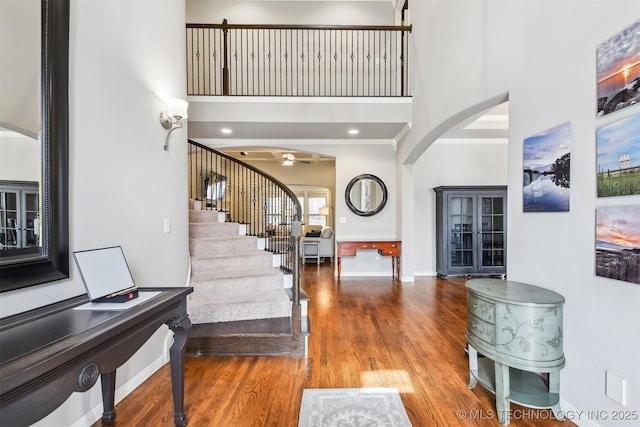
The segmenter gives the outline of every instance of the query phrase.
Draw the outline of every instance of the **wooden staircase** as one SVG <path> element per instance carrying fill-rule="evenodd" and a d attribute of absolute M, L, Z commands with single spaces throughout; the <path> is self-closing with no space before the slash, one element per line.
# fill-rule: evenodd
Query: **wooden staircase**
<path fill-rule="evenodd" d="M 241 224 L 224 222 L 224 214 L 214 210 L 196 210 L 190 209 L 191 286 L 195 289 L 188 301 L 189 316 L 193 325 L 187 345 L 187 354 L 198 356 L 244 355 L 288 355 L 300 357 L 306 353 L 306 339 L 309 333 L 309 324 L 306 308 L 308 297 L 301 289 L 300 307 L 292 306 L 292 275 L 280 269 L 280 256 L 265 250 L 264 240 L 254 236 L 247 236 Z"/>

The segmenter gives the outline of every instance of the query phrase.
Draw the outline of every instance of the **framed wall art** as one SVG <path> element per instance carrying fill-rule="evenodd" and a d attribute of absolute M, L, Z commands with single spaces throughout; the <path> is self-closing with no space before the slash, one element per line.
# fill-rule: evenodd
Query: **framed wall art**
<path fill-rule="evenodd" d="M 601 44 L 597 48 L 597 116 L 603 116 L 635 104 L 640 103 L 640 54 L 640 20 Z"/>
<path fill-rule="evenodd" d="M 597 161 L 597 197 L 604 197 L 634 195 L 640 194 L 640 113 L 599 127 L 596 131 Z"/>
<path fill-rule="evenodd" d="M 570 162 L 571 124 L 568 122 L 524 139 L 523 150 L 523 212 L 564 212 L 569 211 L 570 195 Z"/>
<path fill-rule="evenodd" d="M 604 277 L 633 283 L 640 284 L 640 206 L 609 206 L 605 207 L 598 207 L 596 211 L 596 276 Z"/>

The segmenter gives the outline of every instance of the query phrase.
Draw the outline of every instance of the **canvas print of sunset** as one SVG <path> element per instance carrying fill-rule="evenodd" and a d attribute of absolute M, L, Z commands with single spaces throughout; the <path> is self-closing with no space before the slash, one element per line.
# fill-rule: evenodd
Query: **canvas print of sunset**
<path fill-rule="evenodd" d="M 597 115 L 602 116 L 640 102 L 640 20 L 597 47 Z"/>
<path fill-rule="evenodd" d="M 640 206 L 625 206 L 623 207 L 598 207 L 596 213 L 596 275 L 608 278 L 640 284 Z"/>
<path fill-rule="evenodd" d="M 570 162 L 571 124 L 568 122 L 525 139 L 523 145 L 523 212 L 569 212 L 570 194 Z"/>

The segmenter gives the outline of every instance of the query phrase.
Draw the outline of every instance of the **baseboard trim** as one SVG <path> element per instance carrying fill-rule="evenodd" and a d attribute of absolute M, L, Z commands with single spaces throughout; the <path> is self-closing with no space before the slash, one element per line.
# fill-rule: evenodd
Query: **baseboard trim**
<path fill-rule="evenodd" d="M 565 418 L 581 427 L 601 427 L 601 425 L 593 420 L 595 414 L 605 414 L 602 419 L 606 419 L 604 416 L 606 416 L 610 419 L 610 414 L 605 411 L 581 410 L 577 409 L 565 401 L 566 400 L 561 399 L 560 402 L 561 410 L 564 414 Z"/>
<path fill-rule="evenodd" d="M 387 272 L 346 272 L 342 271 L 340 277 L 390 277 L 391 279 L 391 273 Z M 337 273 L 336 271 L 336 275 L 337 277 Z"/>

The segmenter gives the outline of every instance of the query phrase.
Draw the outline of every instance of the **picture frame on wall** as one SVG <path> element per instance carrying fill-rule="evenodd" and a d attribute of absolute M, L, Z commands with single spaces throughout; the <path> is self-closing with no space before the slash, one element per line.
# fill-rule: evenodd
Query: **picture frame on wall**
<path fill-rule="evenodd" d="M 605 197 L 635 195 L 640 194 L 640 113 L 601 126 L 596 130 L 597 184 L 597 197 Z"/>
<path fill-rule="evenodd" d="M 544 131 L 525 139 L 523 145 L 523 212 L 569 212 L 570 196 L 570 157 L 571 135 L 571 124 L 568 122 Z"/>
<path fill-rule="evenodd" d="M 613 112 L 618 111 L 640 102 L 640 20 L 633 24 L 604 42 L 597 46 L 597 116 L 604 116 Z"/>
<path fill-rule="evenodd" d="M 596 276 L 640 284 L 640 205 L 638 206 L 615 206 L 597 207 L 596 212 L 595 254 L 596 268 Z"/>

